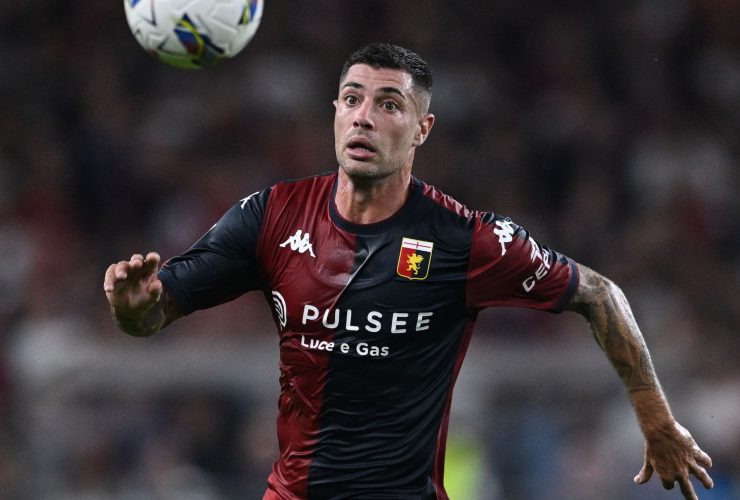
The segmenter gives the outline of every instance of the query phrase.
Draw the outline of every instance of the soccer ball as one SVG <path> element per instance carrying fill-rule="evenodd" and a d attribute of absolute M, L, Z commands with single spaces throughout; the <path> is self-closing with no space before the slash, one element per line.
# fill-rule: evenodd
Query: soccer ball
<path fill-rule="evenodd" d="M 264 6 L 264 0 L 124 0 L 124 7 L 128 25 L 139 44 L 151 54 L 161 61 L 177 67 L 195 69 L 208 67 L 238 54 L 254 36 L 260 23 Z"/>

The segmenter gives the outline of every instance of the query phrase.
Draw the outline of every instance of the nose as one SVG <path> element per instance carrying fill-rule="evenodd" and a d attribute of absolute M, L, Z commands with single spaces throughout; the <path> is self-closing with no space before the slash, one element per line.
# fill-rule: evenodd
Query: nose
<path fill-rule="evenodd" d="M 362 104 L 355 109 L 355 113 L 353 119 L 353 127 L 356 128 L 368 129 L 370 130 L 374 129 L 374 121 L 372 115 L 373 106 L 371 100 L 365 100 Z"/>

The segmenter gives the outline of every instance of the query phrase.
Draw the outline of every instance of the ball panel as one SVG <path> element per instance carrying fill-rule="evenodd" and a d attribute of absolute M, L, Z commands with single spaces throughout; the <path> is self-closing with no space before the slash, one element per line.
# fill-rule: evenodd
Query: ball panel
<path fill-rule="evenodd" d="M 264 0 L 124 0 L 124 8 L 128 25 L 137 42 L 148 52 L 154 55 L 161 61 L 177 67 L 193 69 L 208 67 L 238 54 L 253 38 L 259 26 L 264 6 Z"/>

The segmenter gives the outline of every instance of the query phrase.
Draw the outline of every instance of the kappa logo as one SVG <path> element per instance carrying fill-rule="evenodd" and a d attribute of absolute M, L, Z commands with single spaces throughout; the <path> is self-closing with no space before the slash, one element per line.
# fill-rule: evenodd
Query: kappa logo
<path fill-rule="evenodd" d="M 255 192 L 240 200 L 241 204 L 241 208 L 244 209 L 247 202 L 253 197 L 259 193 L 260 192 Z"/>
<path fill-rule="evenodd" d="M 300 229 L 298 229 L 295 234 L 291 236 L 284 242 L 279 245 L 282 249 L 289 245 L 292 251 L 297 251 L 302 254 L 308 252 L 312 257 L 316 257 L 313 251 L 312 245 L 310 242 L 310 237 L 309 233 L 305 233 Z"/>
<path fill-rule="evenodd" d="M 499 226 L 492 231 L 498 236 L 501 247 L 501 254 L 502 256 L 506 254 L 506 244 L 510 243 L 513 239 L 513 235 L 515 231 L 511 220 L 507 218 L 503 220 L 497 220 L 495 224 Z"/>

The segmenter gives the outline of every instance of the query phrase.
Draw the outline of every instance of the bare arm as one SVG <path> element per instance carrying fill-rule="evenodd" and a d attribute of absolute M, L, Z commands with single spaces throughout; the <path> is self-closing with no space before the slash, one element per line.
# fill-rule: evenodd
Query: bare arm
<path fill-rule="evenodd" d="M 182 315 L 177 306 L 163 288 L 161 281 L 156 277 L 160 262 L 160 256 L 153 251 L 145 256 L 136 253 L 129 260 L 111 264 L 106 271 L 104 281 L 104 288 L 113 316 L 121 330 L 132 336 L 152 336 Z"/>
<path fill-rule="evenodd" d="M 635 480 L 638 484 L 647 483 L 655 470 L 666 489 L 672 489 L 677 481 L 686 500 L 698 499 L 689 477 L 691 473 L 708 489 L 714 485 L 704 467 L 711 467 L 711 458 L 698 447 L 690 433 L 675 421 L 658 379 L 647 347 L 624 294 L 613 282 L 584 266 L 578 265 L 581 283 L 567 308 L 584 316 L 590 324 L 595 339 L 614 367 L 624 384 L 646 441 L 644 463 Z"/>

